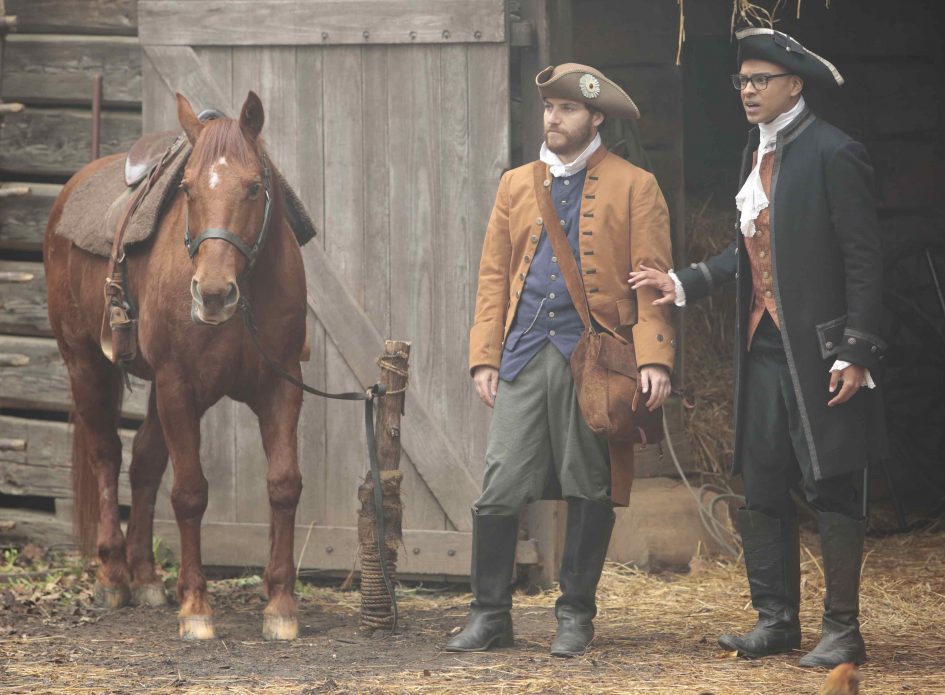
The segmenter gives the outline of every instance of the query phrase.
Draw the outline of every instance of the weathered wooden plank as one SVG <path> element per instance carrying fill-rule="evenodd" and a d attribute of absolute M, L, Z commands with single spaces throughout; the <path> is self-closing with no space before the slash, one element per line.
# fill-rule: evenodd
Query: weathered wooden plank
<path fill-rule="evenodd" d="M 229 81 L 229 74 L 219 80 L 210 73 L 210 68 L 201 61 L 194 50 L 188 46 L 150 46 L 144 45 L 143 50 L 145 59 L 143 64 L 154 71 L 145 71 L 145 94 L 148 99 L 156 88 L 153 78 L 157 77 L 165 84 L 172 97 L 176 91 L 186 96 L 196 111 L 208 108 L 216 108 L 235 116 L 238 112 L 238 105 L 232 104 L 228 86 L 222 86 L 222 82 Z"/>
<path fill-rule="evenodd" d="M 29 35 L 11 34 L 6 38 L 0 96 L 6 101 L 19 101 L 27 103 L 90 103 L 92 96 L 92 78 L 95 73 L 103 76 L 103 99 L 105 105 L 139 105 L 141 100 L 141 49 L 136 38 L 130 37 Z"/>
<path fill-rule="evenodd" d="M 22 335 L 45 336 L 51 335 L 47 309 L 46 288 L 43 263 L 0 260 L 0 332 Z"/>
<path fill-rule="evenodd" d="M 91 113 L 82 109 L 33 107 L 4 120 L 4 127 L 0 132 L 0 169 L 25 174 L 69 176 L 90 161 L 91 143 Z M 141 134 L 141 115 L 136 113 L 108 111 L 102 113 L 101 156 L 126 151 Z"/>
<path fill-rule="evenodd" d="M 325 249 L 338 279 L 351 293 L 355 302 L 363 308 L 365 300 L 362 275 L 366 267 L 364 240 L 367 233 L 365 226 L 365 174 L 366 164 L 361 119 L 364 112 L 361 49 L 356 46 L 338 46 L 324 52 L 323 65 L 326 76 L 345 75 L 345 89 L 333 91 L 331 76 L 323 84 L 323 111 L 325 139 L 331 145 L 325 148 Z M 356 518 L 358 507 L 356 492 L 363 479 L 367 458 L 367 449 L 360 403 L 338 403 L 328 404 L 326 423 L 328 433 L 325 487 L 326 499 L 322 518 L 329 524 L 344 525 L 346 520 Z M 357 390 L 362 387 L 347 362 L 349 345 L 336 339 L 333 329 L 325 324 L 333 341 L 326 346 L 326 382 L 331 392 Z M 383 349 L 383 340 L 365 345 L 375 359 Z M 335 293 L 316 294 L 316 300 L 335 303 Z M 371 384 L 377 378 L 375 366 L 367 378 Z M 376 329 L 365 315 L 365 319 L 375 334 Z"/>
<path fill-rule="evenodd" d="M 502 46 L 469 46 L 467 66 L 468 104 L 468 138 L 470 145 L 467 180 L 468 184 L 465 213 L 467 221 L 466 252 L 467 263 L 463 277 L 467 294 L 466 313 L 461 318 L 465 329 L 472 325 L 482 245 L 501 174 L 509 165 L 510 96 L 507 76 L 509 68 L 508 48 Z M 486 440 L 491 411 L 476 395 L 471 380 L 467 376 L 465 389 L 455 394 L 456 402 L 449 411 L 460 409 L 466 426 L 456 446 L 467 468 L 472 473 L 478 487 L 484 469 Z M 468 348 L 465 342 L 458 354 L 457 372 L 467 375 Z M 533 154 L 525 154 L 527 160 L 536 157 L 540 141 L 533 144 Z"/>
<path fill-rule="evenodd" d="M 58 518 L 56 514 L 25 509 L 5 508 L 0 507 L 0 538 L 24 542 L 32 542 L 45 546 L 49 546 L 59 543 L 67 543 L 73 540 L 71 525 L 68 521 Z"/>
<path fill-rule="evenodd" d="M 0 407 L 65 412 L 70 410 L 71 403 L 68 373 L 60 356 L 55 340 L 44 338 L 31 338 L 0 335 L 0 354 L 24 356 L 29 362 L 23 366 L 0 366 Z M 125 393 L 123 404 L 123 416 L 133 418 L 143 418 L 145 410 L 148 384 L 132 376 L 133 393 Z"/>
<path fill-rule="evenodd" d="M 137 24 L 136 0 L 5 0 L 5 9 L 7 14 L 17 16 L 17 30 L 21 33 L 102 34 L 135 35 Z"/>
<path fill-rule="evenodd" d="M 28 495 L 61 499 L 72 497 L 71 476 L 72 426 L 65 423 L 4 416 L 0 416 L 0 439 L 11 438 L 23 440 L 26 446 L 21 452 L 0 448 L 0 493 L 14 495 Z M 122 429 L 118 431 L 122 442 L 122 466 L 119 482 L 119 504 L 130 504 L 131 496 L 127 473 L 130 463 L 134 431 Z"/>
<path fill-rule="evenodd" d="M 61 189 L 61 185 L 11 182 L 0 184 L 0 249 L 35 251 L 42 249 L 43 237 L 50 210 Z M 6 195 L 5 192 L 27 190 L 27 195 Z"/>
<path fill-rule="evenodd" d="M 427 574 L 463 577 L 469 574 L 471 545 L 469 532 L 403 529 L 403 545 L 398 558 L 398 574 L 422 575 Z M 240 565 L 262 567 L 268 562 L 269 546 L 269 524 L 251 524 L 203 523 L 202 528 L 202 562 L 208 565 L 232 565 L 237 558 Z M 295 561 L 302 569 L 335 570 L 350 571 L 356 563 L 358 544 L 357 527 L 318 525 L 296 525 Z M 176 523 L 158 521 L 155 525 L 155 535 L 164 539 L 175 553 L 179 553 L 179 541 Z M 534 564 L 538 559 L 538 548 L 534 541 L 525 540 L 518 543 L 516 558 L 517 564 Z"/>
<path fill-rule="evenodd" d="M 273 45 L 430 43 L 481 42 L 505 42 L 505 0 L 139 0 L 139 35 L 144 45 Z"/>
<path fill-rule="evenodd" d="M 300 177 L 297 190 L 316 226 L 324 231 L 324 183 L 323 56 L 326 48 L 307 46 L 296 48 L 296 69 L 302 78 L 296 82 L 297 93 L 293 100 L 297 107 L 300 126 L 297 144 Z M 324 399 L 305 395 L 299 426 L 299 458 L 303 481 L 303 488 L 297 518 L 299 523 L 309 524 L 319 518 L 327 503 L 326 481 L 328 472 L 326 411 L 330 404 Z M 303 379 L 323 391 L 326 386 L 326 346 L 328 342 L 324 327 L 310 311 L 307 317 L 307 336 L 311 349 L 310 360 L 302 364 Z M 325 234 L 321 234 L 302 249 L 303 259 L 309 258 L 307 249 L 316 246 L 324 250 Z"/>

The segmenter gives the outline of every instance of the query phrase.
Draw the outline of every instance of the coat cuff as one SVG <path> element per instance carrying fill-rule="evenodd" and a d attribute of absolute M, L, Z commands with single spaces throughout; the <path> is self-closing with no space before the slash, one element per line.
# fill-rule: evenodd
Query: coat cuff
<path fill-rule="evenodd" d="M 484 366 L 499 367 L 504 335 L 504 326 L 498 322 L 489 321 L 475 324 L 470 328 L 469 347 L 469 367 L 470 375 L 477 366 Z"/>
<path fill-rule="evenodd" d="M 714 284 L 711 273 L 707 265 L 703 262 L 693 263 L 689 267 L 675 272 L 676 277 L 682 286 L 687 302 L 710 295 L 714 289 Z"/>
<path fill-rule="evenodd" d="M 655 364 L 665 366 L 671 374 L 674 367 L 676 342 L 674 329 L 671 324 L 644 321 L 636 324 L 632 329 L 634 349 L 638 367 Z"/>
<path fill-rule="evenodd" d="M 869 370 L 875 370 L 887 349 L 887 344 L 878 336 L 862 331 L 847 327 L 844 332 L 841 344 L 837 350 L 836 357 L 841 360 L 862 366 Z"/>

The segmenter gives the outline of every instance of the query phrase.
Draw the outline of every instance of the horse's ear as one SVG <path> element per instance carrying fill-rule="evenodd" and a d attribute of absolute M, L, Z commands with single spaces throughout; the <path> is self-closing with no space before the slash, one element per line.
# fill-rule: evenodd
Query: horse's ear
<path fill-rule="evenodd" d="M 195 143 L 203 127 L 203 125 L 197 117 L 189 101 L 181 93 L 176 93 L 178 119 L 181 126 L 184 130 L 191 144 Z"/>
<path fill-rule="evenodd" d="M 240 122 L 253 139 L 257 138 L 261 131 L 264 123 L 264 111 L 262 103 L 258 95 L 250 90 L 242 107 L 240 118 Z"/>

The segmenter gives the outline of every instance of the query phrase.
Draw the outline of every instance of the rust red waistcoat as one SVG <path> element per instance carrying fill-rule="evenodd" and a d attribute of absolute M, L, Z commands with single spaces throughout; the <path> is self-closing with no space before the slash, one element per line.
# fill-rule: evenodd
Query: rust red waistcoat
<path fill-rule="evenodd" d="M 751 237 L 745 237 L 744 241 L 752 272 L 753 286 L 747 333 L 747 348 L 750 349 L 753 336 L 766 311 L 770 314 L 776 326 L 780 329 L 774 294 L 773 271 L 771 260 L 770 216 L 768 207 L 760 212 L 755 221 L 756 234 Z M 760 175 L 764 191 L 769 200 L 771 199 L 771 184 L 775 154 L 774 150 L 763 155 L 760 170 Z M 757 153 L 753 157 L 753 166 L 757 159 Z"/>

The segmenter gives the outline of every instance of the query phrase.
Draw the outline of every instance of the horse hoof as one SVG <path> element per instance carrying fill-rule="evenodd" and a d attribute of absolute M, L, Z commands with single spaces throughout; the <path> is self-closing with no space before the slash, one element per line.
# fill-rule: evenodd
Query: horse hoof
<path fill-rule="evenodd" d="M 208 616 L 195 615 L 193 616 L 179 616 L 179 633 L 181 638 L 185 640 L 203 640 L 214 639 L 215 635 L 212 617 Z"/>
<path fill-rule="evenodd" d="M 160 607 L 165 606 L 169 603 L 162 584 L 157 583 L 155 584 L 146 584 L 136 587 L 132 591 L 132 603 L 139 606 Z"/>
<path fill-rule="evenodd" d="M 264 639 L 269 640 L 293 640 L 297 638 L 298 632 L 298 623 L 297 618 L 274 615 L 268 615 L 264 614 L 263 635 Z"/>
<path fill-rule="evenodd" d="M 115 610 L 123 607 L 129 605 L 131 598 L 130 589 L 126 586 L 111 587 L 97 582 L 94 592 L 94 600 L 96 604 L 104 607 L 109 610 Z"/>

